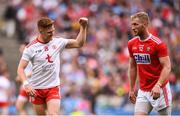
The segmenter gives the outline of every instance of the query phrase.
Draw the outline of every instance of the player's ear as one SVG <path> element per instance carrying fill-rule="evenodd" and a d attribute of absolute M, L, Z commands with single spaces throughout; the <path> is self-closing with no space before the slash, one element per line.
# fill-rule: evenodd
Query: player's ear
<path fill-rule="evenodd" d="M 42 28 L 39 28 L 39 31 L 42 35 L 43 33 L 43 32 Z"/>
<path fill-rule="evenodd" d="M 148 27 L 148 22 L 144 21 L 143 25 L 145 26 L 143 27 Z"/>

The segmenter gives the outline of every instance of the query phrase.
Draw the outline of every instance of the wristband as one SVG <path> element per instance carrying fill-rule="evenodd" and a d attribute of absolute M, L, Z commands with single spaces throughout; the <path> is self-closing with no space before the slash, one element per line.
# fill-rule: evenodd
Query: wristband
<path fill-rule="evenodd" d="M 28 84 L 30 83 L 26 80 L 23 82 L 23 86 L 27 85 Z"/>
<path fill-rule="evenodd" d="M 156 83 L 155 87 L 156 86 L 158 86 L 160 89 L 162 85 L 160 83 Z"/>

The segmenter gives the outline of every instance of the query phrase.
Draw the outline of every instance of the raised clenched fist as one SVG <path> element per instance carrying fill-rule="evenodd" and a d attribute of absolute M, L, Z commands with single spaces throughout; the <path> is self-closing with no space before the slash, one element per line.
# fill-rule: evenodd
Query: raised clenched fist
<path fill-rule="evenodd" d="M 88 18 L 84 17 L 81 17 L 79 20 L 79 24 L 83 27 L 85 27 L 83 28 L 87 27 L 88 23 Z"/>

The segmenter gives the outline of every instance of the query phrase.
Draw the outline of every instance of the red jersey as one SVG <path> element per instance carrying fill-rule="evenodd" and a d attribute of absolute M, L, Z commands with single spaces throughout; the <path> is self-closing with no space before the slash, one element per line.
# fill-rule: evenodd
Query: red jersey
<path fill-rule="evenodd" d="M 140 89 L 146 91 L 151 91 L 151 90 L 157 82 L 159 78 L 163 67 L 162 66 L 160 63 L 159 58 L 162 57 L 168 56 L 168 52 L 166 44 L 156 37 L 151 34 L 150 35 L 146 40 L 140 40 L 140 38 L 139 37 L 135 37 L 128 42 L 128 46 L 130 57 L 134 59 L 137 65 L 138 74 L 140 85 Z M 168 82 L 166 81 L 163 85 L 164 85 Z"/>

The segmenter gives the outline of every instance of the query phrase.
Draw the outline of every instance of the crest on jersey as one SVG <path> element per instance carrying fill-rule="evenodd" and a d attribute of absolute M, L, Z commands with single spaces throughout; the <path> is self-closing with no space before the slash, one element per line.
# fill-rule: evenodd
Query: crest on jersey
<path fill-rule="evenodd" d="M 58 47 L 55 45 L 53 45 L 52 48 L 55 49 Z"/>
<path fill-rule="evenodd" d="M 140 53 L 134 53 L 133 55 L 135 60 L 137 64 L 150 64 L 151 63 L 150 54 Z"/>
<path fill-rule="evenodd" d="M 149 52 L 150 51 L 150 47 L 147 47 L 146 51 Z"/>
<path fill-rule="evenodd" d="M 139 45 L 139 51 L 143 51 L 144 45 Z"/>
<path fill-rule="evenodd" d="M 50 50 L 49 49 L 48 46 L 45 46 L 44 49 L 46 51 Z"/>

